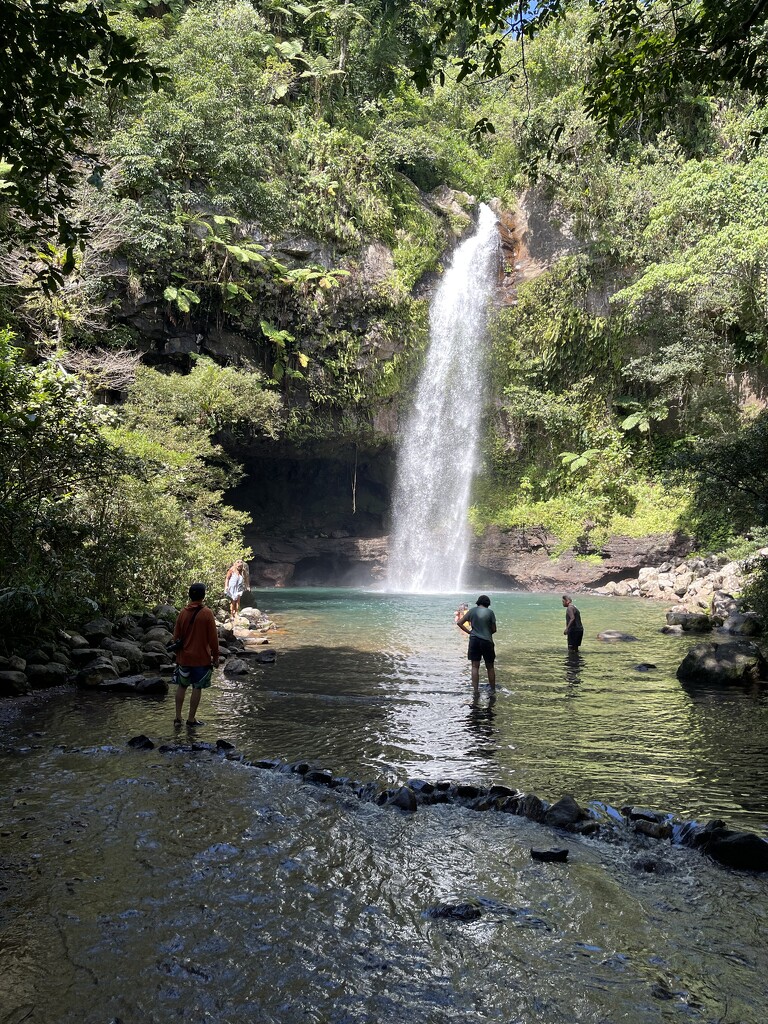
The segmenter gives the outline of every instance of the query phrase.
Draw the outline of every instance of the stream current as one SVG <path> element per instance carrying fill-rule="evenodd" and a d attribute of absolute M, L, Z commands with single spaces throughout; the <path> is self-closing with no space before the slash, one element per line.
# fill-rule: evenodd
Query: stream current
<path fill-rule="evenodd" d="M 200 754 L 129 751 L 125 741 L 141 731 L 158 743 L 174 740 L 172 698 L 140 700 L 61 690 L 0 705 L 0 764 L 4 782 L 0 823 L 0 1023 L 93 1024 L 148 1022 L 360 1022 L 554 1024 L 676 1021 L 763 1024 L 767 1013 L 768 878 L 725 870 L 693 851 L 637 836 L 616 842 L 562 835 L 525 819 L 445 805 L 420 808 L 414 817 L 301 783 L 299 779 Z M 472 698 L 463 639 L 451 622 L 454 605 L 477 595 L 399 596 L 358 591 L 285 591 L 254 595 L 284 630 L 272 638 L 278 661 L 231 680 L 221 675 L 203 698 L 201 740 L 226 737 L 249 757 L 301 758 L 362 780 L 446 779 L 511 785 L 553 800 L 570 791 L 582 802 L 637 803 L 695 818 L 719 817 L 765 836 L 768 819 L 768 700 L 760 692 L 685 690 L 673 675 L 692 639 L 662 636 L 663 608 L 657 604 L 579 597 L 587 638 L 576 661 L 566 656 L 558 595 L 491 594 L 498 621 L 498 695 Z M 479 900 L 484 916 L 466 923 L 424 916 L 430 905 Z M 531 862 L 530 846 L 569 846 L 568 865 Z M 636 643 L 602 644 L 594 635 L 609 627 L 633 633 Z"/>

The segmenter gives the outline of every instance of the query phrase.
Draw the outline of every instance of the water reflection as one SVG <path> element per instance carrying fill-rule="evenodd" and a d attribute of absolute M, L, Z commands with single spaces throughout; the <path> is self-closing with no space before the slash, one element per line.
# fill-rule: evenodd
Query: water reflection
<path fill-rule="evenodd" d="M 565 676 L 566 682 L 570 691 L 581 683 L 582 679 L 582 673 L 586 667 L 586 662 L 579 650 L 568 648 L 565 657 Z"/>
<path fill-rule="evenodd" d="M 475 745 L 469 748 L 466 754 L 470 757 L 478 757 L 492 759 L 497 752 L 498 740 L 498 730 L 494 724 L 497 695 L 495 689 L 487 688 L 485 693 L 480 689 L 474 690 L 467 717 L 468 729 Z"/>

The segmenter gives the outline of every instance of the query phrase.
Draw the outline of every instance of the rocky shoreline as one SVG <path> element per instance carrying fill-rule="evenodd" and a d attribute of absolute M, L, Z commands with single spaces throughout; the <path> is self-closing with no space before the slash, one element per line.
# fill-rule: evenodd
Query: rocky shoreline
<path fill-rule="evenodd" d="M 175 662 L 166 645 L 172 640 L 173 627 L 178 611 L 172 605 L 162 605 L 144 613 L 127 615 L 114 620 L 99 616 L 83 624 L 77 631 L 61 630 L 24 652 L 0 657 L 0 697 L 19 697 L 30 692 L 68 684 L 89 690 L 144 696 L 167 693 Z M 221 609 L 216 613 L 221 656 L 224 674 L 240 674 L 248 671 L 244 659 L 261 663 L 275 661 L 275 653 L 269 646 L 268 635 L 279 627 L 257 608 L 246 608 L 233 625 Z"/>

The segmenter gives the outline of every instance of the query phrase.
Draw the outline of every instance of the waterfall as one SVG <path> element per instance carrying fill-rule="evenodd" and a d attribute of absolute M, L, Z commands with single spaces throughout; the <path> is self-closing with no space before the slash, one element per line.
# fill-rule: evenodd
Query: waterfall
<path fill-rule="evenodd" d="M 498 249 L 496 218 L 488 206 L 481 205 L 477 231 L 457 248 L 433 298 L 430 314 L 430 338 L 425 367 L 418 385 L 414 405 L 400 437 L 392 511 L 392 527 L 387 588 L 407 592 L 443 592 L 459 590 L 470 539 L 467 515 L 471 485 L 477 462 L 481 420 L 484 404 L 486 311 L 494 283 L 493 269 Z"/>

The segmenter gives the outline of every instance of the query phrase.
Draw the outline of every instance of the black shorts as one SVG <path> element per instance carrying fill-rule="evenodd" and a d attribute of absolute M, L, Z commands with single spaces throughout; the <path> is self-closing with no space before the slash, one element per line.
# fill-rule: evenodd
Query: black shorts
<path fill-rule="evenodd" d="M 478 662 L 484 660 L 486 667 L 493 665 L 495 658 L 495 647 L 493 642 L 471 635 L 469 639 L 467 659 L 473 662 Z"/>
<path fill-rule="evenodd" d="M 567 644 L 569 648 L 580 648 L 583 638 L 584 632 L 583 628 L 576 628 L 567 630 Z"/>

